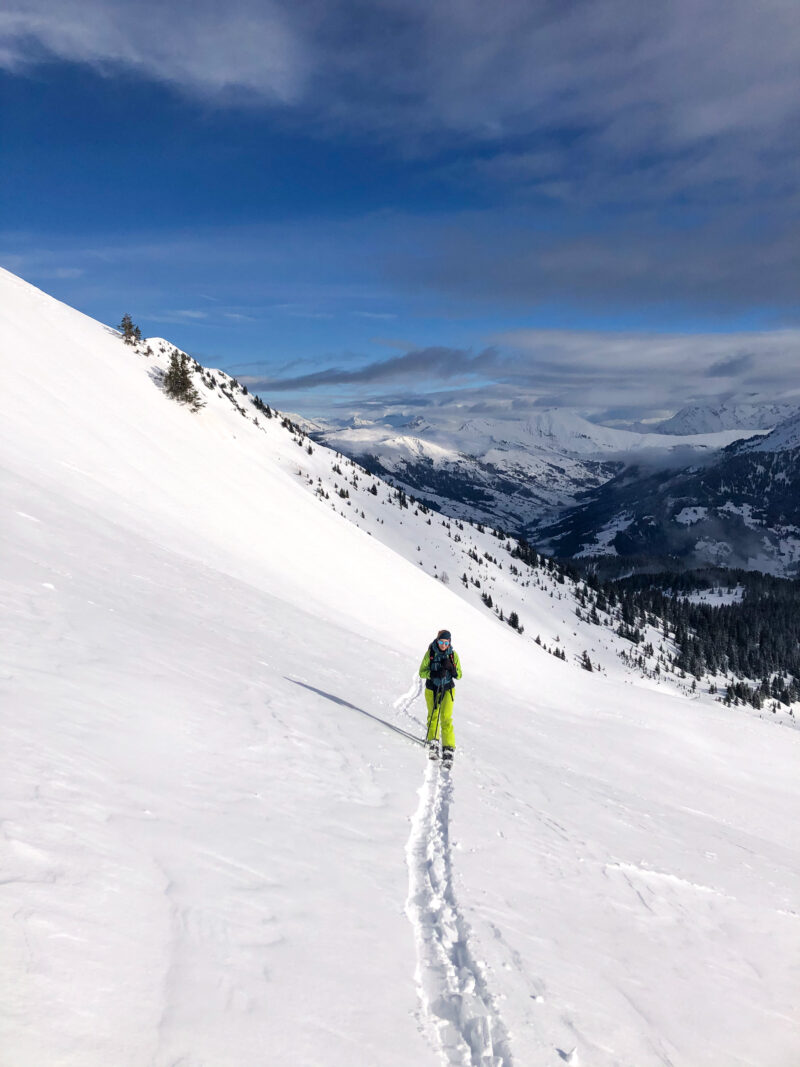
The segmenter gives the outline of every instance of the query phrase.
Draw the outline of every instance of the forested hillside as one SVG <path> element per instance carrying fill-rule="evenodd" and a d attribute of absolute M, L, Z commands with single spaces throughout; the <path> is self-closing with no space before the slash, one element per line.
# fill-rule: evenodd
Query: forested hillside
<path fill-rule="evenodd" d="M 657 652 L 652 646 L 643 644 L 642 631 L 645 625 L 658 625 L 675 646 L 656 655 L 655 671 L 676 671 L 698 680 L 711 678 L 711 690 L 727 703 L 746 702 L 757 708 L 791 704 L 800 700 L 800 582 L 747 571 L 712 569 L 676 575 L 671 573 L 636 575 L 614 581 L 599 581 L 592 575 L 587 576 L 586 608 L 593 621 L 603 611 L 615 617 L 617 633 L 631 641 L 637 650 L 630 655 L 644 670 L 649 669 L 648 658 Z"/>

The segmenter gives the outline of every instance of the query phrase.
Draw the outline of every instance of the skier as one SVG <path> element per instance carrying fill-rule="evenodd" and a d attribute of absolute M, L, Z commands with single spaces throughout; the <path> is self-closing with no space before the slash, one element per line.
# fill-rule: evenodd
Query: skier
<path fill-rule="evenodd" d="M 458 655 L 452 647 L 450 630 L 440 630 L 437 636 L 427 649 L 419 670 L 420 677 L 426 679 L 426 701 L 428 712 L 426 742 L 430 759 L 439 759 L 439 736 L 441 732 L 443 763 L 450 765 L 454 757 L 455 743 L 452 719 L 454 696 L 454 680 L 462 678 L 462 671 Z"/>

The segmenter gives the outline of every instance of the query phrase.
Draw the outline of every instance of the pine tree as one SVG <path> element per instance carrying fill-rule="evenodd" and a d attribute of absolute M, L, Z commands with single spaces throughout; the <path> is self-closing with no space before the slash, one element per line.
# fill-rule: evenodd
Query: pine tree
<path fill-rule="evenodd" d="M 141 339 L 141 333 L 134 324 L 130 315 L 126 313 L 122 318 L 121 322 L 117 329 L 123 334 L 123 339 L 126 344 L 133 344 L 137 330 L 140 336 L 136 339 Z"/>
<path fill-rule="evenodd" d="M 196 411 L 200 404 L 200 398 L 192 382 L 192 375 L 189 363 L 189 356 L 173 348 L 170 358 L 169 367 L 163 379 L 163 387 L 166 394 L 181 403 L 190 404 Z"/>

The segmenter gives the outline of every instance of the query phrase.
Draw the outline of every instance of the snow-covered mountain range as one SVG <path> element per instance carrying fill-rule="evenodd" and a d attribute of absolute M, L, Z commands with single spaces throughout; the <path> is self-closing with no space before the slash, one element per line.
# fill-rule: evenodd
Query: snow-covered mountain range
<path fill-rule="evenodd" d="M 619 556 L 635 567 L 681 568 L 713 564 L 794 576 L 800 567 L 800 528 L 797 443 L 800 418 L 796 401 L 776 402 L 755 401 L 687 408 L 659 427 L 661 432 L 635 432 L 596 425 L 574 413 L 558 409 L 544 411 L 516 424 L 477 419 L 434 426 L 418 417 L 409 425 L 389 425 L 356 419 L 346 427 L 309 426 L 314 436 L 453 516 L 497 524 L 529 538 L 550 553 L 566 557 Z M 769 467 L 745 457 L 752 453 L 777 453 Z"/>
<path fill-rule="evenodd" d="M 754 432 L 758 430 L 770 430 L 799 412 L 800 404 L 799 399 L 779 401 L 751 398 L 743 401 L 730 401 L 725 403 L 687 406 L 668 419 L 651 428 L 659 433 L 682 435 L 703 434 L 733 429 Z"/>
<path fill-rule="evenodd" d="M 597 490 L 550 527 L 539 531 L 542 547 L 561 556 L 621 556 L 625 566 L 695 567 L 710 564 L 756 570 L 792 578 L 800 573 L 800 414 L 794 413 L 768 434 L 752 437 L 725 448 L 705 466 L 692 465 L 655 473 L 632 466 Z"/>
<path fill-rule="evenodd" d="M 677 457 L 706 456 L 753 431 L 739 428 L 682 436 L 666 433 L 640 433 L 597 425 L 563 408 L 541 411 L 518 423 L 476 419 L 433 425 L 418 417 L 408 424 L 396 426 L 356 419 L 350 426 L 316 427 L 314 437 L 443 509 L 451 516 L 501 524 L 512 531 L 530 533 L 574 505 L 580 494 L 602 486 L 638 457 L 645 456 L 652 465 L 675 463 Z"/>
<path fill-rule="evenodd" d="M 0 480 L 2 484 L 0 670 L 2 837 L 0 900 L 3 1058 L 17 1065 L 255 1067 L 265 1062 L 332 1067 L 452 1064 L 509 1067 L 562 1064 L 785 1067 L 800 1055 L 793 983 L 798 916 L 796 839 L 787 813 L 798 806 L 798 732 L 688 692 L 679 678 L 658 681 L 623 663 L 610 616 L 594 625 L 574 613 L 582 589 L 550 565 L 524 567 L 507 539 L 424 510 L 256 400 L 227 375 L 191 364 L 200 410 L 176 403 L 162 389 L 173 346 L 155 338 L 138 345 L 0 271 Z M 450 627 L 465 671 L 456 699 L 457 762 L 450 778 L 424 758 L 417 666 L 432 635 Z M 654 627 L 643 636 L 657 644 L 671 640 Z"/>

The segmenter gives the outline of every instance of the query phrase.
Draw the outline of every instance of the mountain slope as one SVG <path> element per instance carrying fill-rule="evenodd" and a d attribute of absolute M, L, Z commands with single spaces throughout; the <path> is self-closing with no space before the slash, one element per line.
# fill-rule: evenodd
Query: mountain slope
<path fill-rule="evenodd" d="M 658 424 L 655 428 L 659 433 L 681 435 L 707 433 L 733 429 L 747 431 L 770 430 L 793 415 L 797 414 L 800 403 L 799 399 L 783 401 L 768 401 L 751 399 L 744 401 L 702 405 L 693 405 L 683 408 L 670 418 Z"/>
<path fill-rule="evenodd" d="M 579 458 L 542 450 L 537 453 L 513 442 L 459 435 L 442 443 L 430 436 L 424 437 L 373 426 L 314 433 L 315 439 L 357 461 L 375 474 L 386 478 L 453 517 L 474 521 L 499 523 L 510 529 L 523 530 L 541 518 L 569 505 L 577 491 L 597 486 L 612 476 L 617 467 L 613 463 Z"/>
<path fill-rule="evenodd" d="M 315 430 L 315 439 L 339 451 L 453 516 L 474 521 L 499 523 L 515 533 L 530 532 L 574 504 L 582 494 L 605 484 L 626 465 L 644 453 L 652 465 L 666 466 L 678 456 L 706 456 L 748 434 L 740 428 L 680 437 L 668 434 L 638 433 L 596 425 L 570 411 L 554 409 L 539 412 L 516 424 L 476 419 L 435 427 L 417 418 L 412 425 L 392 426 L 355 419 L 349 426 Z"/>
<path fill-rule="evenodd" d="M 542 544 L 559 556 L 617 555 L 648 566 L 658 559 L 663 567 L 696 567 L 710 564 L 754 570 L 790 577 L 800 574 L 800 416 L 794 415 L 770 433 L 733 444 L 705 467 L 696 466 L 652 474 L 632 467 L 597 491 L 556 523 L 541 531 Z"/>
<path fill-rule="evenodd" d="M 737 454 L 756 452 L 776 452 L 795 451 L 800 449 L 800 411 L 777 424 L 772 431 L 765 436 L 746 440 L 738 444 L 730 450 Z"/>
<path fill-rule="evenodd" d="M 247 1066 L 269 1061 L 309 1065 L 441 1063 L 558 1064 L 576 1047 L 579 1061 L 600 1065 L 787 1064 L 798 1054 L 792 991 L 796 851 L 782 814 L 797 804 L 797 735 L 763 721 L 557 661 L 474 603 L 340 514 L 348 505 L 321 476 L 338 461 L 256 410 L 228 378 L 205 371 L 204 408 L 195 414 L 167 399 L 154 381 L 168 354 L 129 349 L 113 333 L 2 272 L 0 279 L 2 550 L 3 746 L 0 759 L 4 824 L 1 902 L 4 1054 L 14 1063 Z M 449 786 L 401 731 L 420 734 L 420 703 L 408 685 L 433 631 L 451 627 L 466 673 L 457 695 L 458 761 Z M 403 540 L 410 510 L 387 503 L 382 486 L 371 519 Z M 562 617 L 553 586 L 531 599 L 529 611 Z"/>

